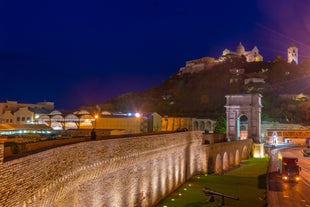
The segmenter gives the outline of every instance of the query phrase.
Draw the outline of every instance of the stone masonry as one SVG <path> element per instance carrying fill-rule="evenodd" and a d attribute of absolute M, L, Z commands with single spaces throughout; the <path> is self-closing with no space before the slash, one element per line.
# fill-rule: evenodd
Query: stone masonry
<path fill-rule="evenodd" d="M 73 144 L 55 148 L 9 161 L 3 161 L 3 144 L 0 144 L 0 190 L 1 194 L 0 201 L 0 206 L 9 207 L 26 207 L 30 206 L 37 207 L 76 207 L 83 206 L 95 207 L 99 206 L 112 207 L 125 207 L 154 206 L 163 198 L 172 192 L 188 179 L 194 175 L 207 172 L 210 152 L 229 151 L 229 146 L 225 145 L 227 149 L 217 146 L 221 151 L 215 150 L 207 145 L 203 145 L 202 131 L 189 131 L 177 133 L 134 137 L 104 140 L 98 140 Z M 243 147 L 249 145 L 250 141 L 231 142 L 231 146 L 237 143 Z M 236 154 L 235 151 L 227 154 Z"/>

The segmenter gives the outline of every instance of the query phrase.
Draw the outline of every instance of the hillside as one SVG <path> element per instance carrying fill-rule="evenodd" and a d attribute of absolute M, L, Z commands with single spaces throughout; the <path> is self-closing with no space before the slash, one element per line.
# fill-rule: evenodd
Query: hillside
<path fill-rule="evenodd" d="M 213 68 L 192 74 L 188 73 L 180 75 L 176 73 L 159 85 L 140 93 L 127 93 L 112 99 L 103 104 L 99 104 L 101 110 L 118 111 L 126 112 L 131 111 L 157 112 L 162 115 L 176 116 L 206 117 L 215 119 L 220 115 L 225 115 L 225 95 L 229 94 L 248 93 L 261 93 L 263 96 L 262 102 L 264 107 L 262 115 L 263 119 L 270 120 L 276 120 L 292 122 L 309 122 L 310 118 L 305 117 L 309 108 L 307 96 L 297 99 L 283 99 L 281 95 L 294 94 L 310 94 L 310 63 L 305 61 L 299 65 L 292 63 L 290 64 L 280 57 L 271 62 L 253 62 L 249 63 L 241 58 L 231 57 L 225 61 L 212 67 Z M 238 74 L 230 69 L 244 69 L 244 73 Z M 253 82 L 253 80 L 264 80 L 264 83 L 260 82 Z M 247 84 L 244 83 L 247 79 Z"/>

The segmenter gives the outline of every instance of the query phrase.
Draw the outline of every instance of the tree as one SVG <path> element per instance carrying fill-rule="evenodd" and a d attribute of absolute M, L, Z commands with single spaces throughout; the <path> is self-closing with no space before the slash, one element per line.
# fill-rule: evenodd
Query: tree
<path fill-rule="evenodd" d="M 227 134 L 226 133 L 226 118 L 223 116 L 221 116 L 217 119 L 215 129 L 215 133 Z"/>

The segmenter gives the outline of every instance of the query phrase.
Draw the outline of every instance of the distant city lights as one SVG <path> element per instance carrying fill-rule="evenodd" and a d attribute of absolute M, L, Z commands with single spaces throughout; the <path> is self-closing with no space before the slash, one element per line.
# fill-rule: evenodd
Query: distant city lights
<path fill-rule="evenodd" d="M 127 112 L 127 116 L 134 116 L 138 118 L 141 117 L 141 114 L 137 112 L 133 114 L 134 113 L 129 112 L 128 114 Z"/>

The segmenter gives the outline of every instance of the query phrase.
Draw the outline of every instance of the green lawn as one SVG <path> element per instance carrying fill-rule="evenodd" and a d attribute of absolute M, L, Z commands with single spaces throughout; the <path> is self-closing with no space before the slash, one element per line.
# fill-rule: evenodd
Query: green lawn
<path fill-rule="evenodd" d="M 157 205 L 157 207 L 215 207 L 220 206 L 221 197 L 217 196 L 214 196 L 215 200 L 214 202 L 208 202 L 209 196 L 206 196 L 201 190 L 206 187 L 218 192 L 236 197 L 239 197 L 239 200 L 234 200 L 226 198 L 224 200 L 226 207 L 267 207 L 266 196 L 266 175 L 269 159 L 270 158 L 252 158 L 242 162 L 240 167 L 222 175 L 200 175 L 194 177 L 184 184 L 164 200 Z"/>

